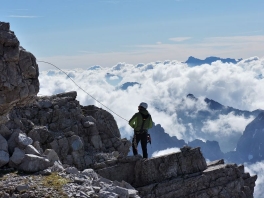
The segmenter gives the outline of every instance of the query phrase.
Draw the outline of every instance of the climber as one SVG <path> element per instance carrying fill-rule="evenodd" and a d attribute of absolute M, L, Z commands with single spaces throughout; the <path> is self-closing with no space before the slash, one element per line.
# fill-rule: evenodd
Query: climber
<path fill-rule="evenodd" d="M 132 142 L 133 155 L 138 155 L 137 146 L 140 140 L 143 154 L 143 158 L 148 158 L 147 147 L 147 143 L 150 142 L 150 137 L 148 133 L 148 129 L 150 129 L 153 125 L 152 119 L 151 116 L 147 110 L 148 105 L 144 102 L 141 102 L 138 107 L 138 111 L 140 112 L 135 113 L 131 119 L 129 120 L 129 124 L 134 130 L 134 136 Z"/>

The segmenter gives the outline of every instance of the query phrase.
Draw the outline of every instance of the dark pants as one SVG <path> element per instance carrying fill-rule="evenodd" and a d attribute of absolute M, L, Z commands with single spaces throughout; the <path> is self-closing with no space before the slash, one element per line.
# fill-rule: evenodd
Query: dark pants
<path fill-rule="evenodd" d="M 141 141 L 141 145 L 143 154 L 143 158 L 148 158 L 147 147 L 147 133 L 137 134 L 135 133 L 133 138 L 132 143 L 133 154 L 136 155 L 138 154 L 137 147 L 138 143 L 140 142 L 138 141 Z"/>

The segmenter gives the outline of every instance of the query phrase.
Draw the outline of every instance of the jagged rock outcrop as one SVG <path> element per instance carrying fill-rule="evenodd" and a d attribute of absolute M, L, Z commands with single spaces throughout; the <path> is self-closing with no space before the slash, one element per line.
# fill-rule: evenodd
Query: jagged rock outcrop
<path fill-rule="evenodd" d="M 39 89 L 39 83 L 38 78 L 39 72 L 35 57 L 30 53 L 21 47 L 19 41 L 15 35 L 14 32 L 10 31 L 10 27 L 9 23 L 0 22 L 0 123 L 7 121 L 6 115 L 12 108 L 13 106 L 22 105 L 26 104 L 33 100 L 34 96 L 38 93 Z"/>
<path fill-rule="evenodd" d="M 123 180 L 129 182 L 138 190 L 141 197 L 155 198 L 160 197 L 164 198 L 189 197 L 201 197 L 205 198 L 218 197 L 242 197 L 247 198 L 252 197 L 257 176 L 251 176 L 247 173 L 244 172 L 244 166 L 238 166 L 235 164 L 224 164 L 223 159 L 206 164 L 205 160 L 201 153 L 199 148 L 191 149 L 188 147 L 183 147 L 180 152 L 145 160 L 135 157 L 133 162 L 126 161 L 107 167 L 99 169 L 96 169 L 97 173 L 106 178 L 113 180 L 121 181 Z"/>
<path fill-rule="evenodd" d="M 249 162 L 254 163 L 258 161 L 262 161 L 264 158 L 263 151 L 264 153 L 264 147 L 263 143 L 264 135 L 264 111 L 262 111 L 252 122 L 247 125 L 244 131 L 237 144 L 236 151 L 230 152 L 225 154 L 225 158 L 229 160 L 234 162 L 239 163 Z"/>
<path fill-rule="evenodd" d="M 92 106 L 82 107 L 76 99 L 77 92 L 69 92 L 50 96 L 36 97 L 34 102 L 23 107 L 15 107 L 9 114 L 9 121 L 4 124 L 0 125 L 0 135 L 0 141 L 7 142 L 7 147 L 3 143 L 2 156 L 9 154 L 10 158 L 9 166 L 16 167 L 20 170 L 32 172 L 43 170 L 49 166 L 55 161 L 60 161 L 64 164 L 76 166 L 80 170 L 90 167 L 95 163 L 100 163 L 108 160 L 112 160 L 122 156 L 127 156 L 131 144 L 127 139 L 122 139 L 116 123 L 112 115 L 105 110 Z M 39 168 L 28 168 L 30 162 L 39 163 Z M 4 162 L 0 161 L 0 165 L 5 165 L 7 157 L 0 157 Z"/>

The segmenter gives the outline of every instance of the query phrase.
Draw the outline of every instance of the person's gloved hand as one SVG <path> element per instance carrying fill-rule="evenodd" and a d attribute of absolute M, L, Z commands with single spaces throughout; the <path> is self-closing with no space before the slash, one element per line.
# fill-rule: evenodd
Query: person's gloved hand
<path fill-rule="evenodd" d="M 151 138 L 150 134 L 147 134 L 147 143 L 150 143 L 151 145 Z"/>

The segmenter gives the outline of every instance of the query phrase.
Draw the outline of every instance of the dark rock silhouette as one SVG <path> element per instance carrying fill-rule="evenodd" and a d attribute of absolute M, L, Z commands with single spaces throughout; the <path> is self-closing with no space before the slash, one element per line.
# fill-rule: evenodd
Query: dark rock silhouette
<path fill-rule="evenodd" d="M 205 122 L 220 119 L 220 116 L 226 116 L 231 113 L 234 116 L 240 116 L 245 118 L 245 119 L 257 117 L 262 110 L 258 109 L 253 111 L 240 110 L 235 108 L 223 105 L 211 99 L 207 98 L 204 99 L 205 105 L 206 105 L 203 109 L 199 109 L 198 103 L 202 101 L 199 101 L 193 94 L 189 94 L 182 100 L 182 104 L 187 103 L 189 99 L 193 104 L 193 107 L 189 108 L 182 108 L 176 109 L 177 117 L 181 120 L 181 124 L 182 124 L 186 127 L 186 131 L 184 134 L 188 137 L 193 137 L 191 131 L 195 131 L 195 135 L 205 140 L 218 141 L 221 149 L 225 153 L 234 150 L 241 135 L 236 132 L 231 132 L 228 137 L 225 137 L 225 141 L 222 137 L 220 139 L 222 131 L 207 134 L 202 132 L 203 127 Z M 192 127 L 188 126 L 191 122 Z"/>
<path fill-rule="evenodd" d="M 204 142 L 201 140 L 196 139 L 188 143 L 189 146 L 194 147 L 200 147 L 204 157 L 207 159 L 211 160 L 209 161 L 214 161 L 218 159 L 222 159 L 224 158 L 224 154 L 221 150 L 217 141 L 212 141 L 206 140 L 208 141 Z"/>
<path fill-rule="evenodd" d="M 239 59 L 225 58 L 216 57 L 210 56 L 212 57 L 207 57 L 207 58 L 203 60 L 196 58 L 192 56 L 191 55 L 185 63 L 187 63 L 189 67 L 198 66 L 204 64 L 210 64 L 214 62 L 219 60 L 224 63 L 233 63 L 235 64 L 242 60 L 243 59 Z"/>
<path fill-rule="evenodd" d="M 264 138 L 264 111 L 262 111 L 252 122 L 247 125 L 243 134 L 239 140 L 237 144 L 236 151 L 232 152 L 226 154 L 226 159 L 233 161 L 237 163 L 251 162 L 253 163 L 255 162 L 264 160 L 264 146 L 263 142 Z"/>
<path fill-rule="evenodd" d="M 135 85 L 139 85 L 140 87 L 140 84 L 136 82 L 127 82 L 118 87 L 119 89 L 124 90 L 125 90 L 129 87 L 133 87 Z"/>

